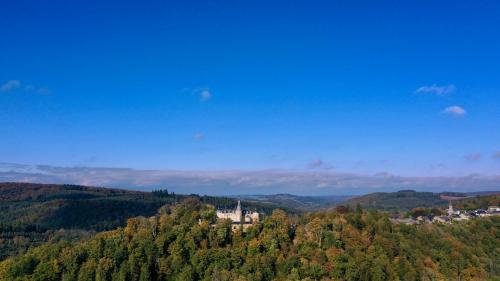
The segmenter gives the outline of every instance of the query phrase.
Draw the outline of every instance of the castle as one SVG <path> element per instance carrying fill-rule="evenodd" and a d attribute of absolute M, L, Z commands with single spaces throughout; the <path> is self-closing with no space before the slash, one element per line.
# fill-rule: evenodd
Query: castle
<path fill-rule="evenodd" d="M 250 211 L 244 212 L 241 207 L 241 203 L 239 199 L 236 209 L 231 211 L 223 210 L 217 210 L 216 214 L 218 219 L 228 219 L 232 221 L 232 228 L 234 232 L 240 225 L 242 225 L 244 230 L 250 226 L 254 223 L 259 221 L 259 213 L 254 211 Z"/>

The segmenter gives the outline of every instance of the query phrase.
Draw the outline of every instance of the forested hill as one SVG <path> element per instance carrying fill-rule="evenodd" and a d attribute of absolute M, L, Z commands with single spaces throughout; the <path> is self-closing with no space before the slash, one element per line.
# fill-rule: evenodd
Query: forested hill
<path fill-rule="evenodd" d="M 335 195 L 327 196 L 301 196 L 289 194 L 261 195 L 246 195 L 234 196 L 234 198 L 242 198 L 247 202 L 251 202 L 263 204 L 269 204 L 277 206 L 285 206 L 293 209 L 307 211 L 316 211 L 329 209 L 337 205 L 346 205 L 354 208 L 359 204 L 365 208 L 392 211 L 406 211 L 417 207 L 438 208 L 447 206 L 449 200 L 454 200 L 453 204 L 465 209 L 480 208 L 486 208 L 489 206 L 499 204 L 495 200 L 500 193 L 492 191 L 484 192 L 465 193 L 449 192 L 434 193 L 430 192 L 418 192 L 411 190 L 402 190 L 397 192 L 384 192 L 372 193 L 360 196 Z"/>
<path fill-rule="evenodd" d="M 186 202 L 164 208 L 159 215 L 148 218 L 141 217 L 130 219 L 126 227 L 99 234 L 89 240 L 77 243 L 60 242 L 31 249 L 26 254 L 0 262 L 0 281 L 21 280 L 81 281 L 102 280 L 122 281 L 149 280 L 181 280 L 259 281 L 270 280 L 283 281 L 316 280 L 373 281 L 392 280 L 497 280 L 500 276 L 499 258 L 500 240 L 500 217 L 483 218 L 450 225 L 439 224 L 411 225 L 391 223 L 387 215 L 378 211 L 348 210 L 310 213 L 293 217 L 278 209 L 245 232 L 232 232 L 229 220 L 216 222 L 214 208 L 193 199 Z"/>
<path fill-rule="evenodd" d="M 0 225 L 2 230 L 21 231 L 42 230 L 64 228 L 77 228 L 99 230 L 111 229 L 124 224 L 128 217 L 143 215 L 147 216 L 155 214 L 162 205 L 173 202 L 176 198 L 156 196 L 151 193 L 70 185 L 55 185 L 16 183 L 1 183 L 0 188 Z"/>
<path fill-rule="evenodd" d="M 33 245 L 37 245 L 43 242 L 56 239 L 78 239 L 89 236 L 92 232 L 114 229 L 125 225 L 127 219 L 131 217 L 155 215 L 162 206 L 180 202 L 188 198 L 196 198 L 202 202 L 209 203 L 216 206 L 232 208 L 236 205 L 236 200 L 231 198 L 191 195 L 179 195 L 163 190 L 151 192 L 144 192 L 72 185 L 37 184 L 23 183 L 0 183 L 0 260 L 6 257 L 23 251 Z M 245 205 L 268 213 L 278 206 L 273 205 L 252 203 Z"/>
<path fill-rule="evenodd" d="M 0 183 L 0 230 L 25 231 L 65 228 L 70 229 L 80 228 L 99 231 L 112 229 L 125 224 L 127 218 L 137 216 L 150 216 L 156 214 L 160 207 L 194 197 L 205 203 L 209 203 L 220 208 L 235 208 L 237 199 L 223 197 L 191 195 L 180 195 L 161 189 L 151 192 L 143 192 L 127 190 L 73 185 L 40 184 L 22 183 Z M 270 213 L 277 205 L 254 202 L 245 202 L 245 207 L 251 208 Z M 286 206 L 279 206 L 286 209 Z"/>
<path fill-rule="evenodd" d="M 128 218 L 138 216 L 153 216 L 162 205 L 173 203 L 176 199 L 172 196 L 156 196 L 151 193 L 147 193 L 113 189 L 68 185 L 37 184 L 19 183 L 0 183 L 0 259 L 22 252 L 31 246 L 55 239 L 76 240 L 90 236 L 92 232 L 112 229 L 124 225 Z"/>
<path fill-rule="evenodd" d="M 276 194 L 274 195 L 249 195 L 235 196 L 235 198 L 241 198 L 248 202 L 254 202 L 264 204 L 268 204 L 280 206 L 286 206 L 290 208 L 301 210 L 310 211 L 316 210 L 327 209 L 332 207 L 354 196 L 342 195 L 320 196 L 301 196 L 289 194 Z"/>
<path fill-rule="evenodd" d="M 482 195 L 463 193 L 441 192 L 443 193 L 421 192 L 417 192 L 413 190 L 400 190 L 402 191 L 388 193 L 382 192 L 372 193 L 351 198 L 342 204 L 353 206 L 360 205 L 365 208 L 383 210 L 409 210 L 418 207 L 442 207 L 448 204 L 449 200 L 453 200 L 455 204 L 462 204 L 464 202 L 468 202 L 477 207 L 487 207 L 491 198 L 496 198 L 495 192 L 489 192 Z"/>

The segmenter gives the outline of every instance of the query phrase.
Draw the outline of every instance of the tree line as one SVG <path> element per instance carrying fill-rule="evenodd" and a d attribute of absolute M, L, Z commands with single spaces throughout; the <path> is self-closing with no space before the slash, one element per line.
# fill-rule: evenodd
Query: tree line
<path fill-rule="evenodd" d="M 387 214 L 379 211 L 344 208 L 328 211 L 299 214 L 288 214 L 281 210 L 276 210 L 246 231 L 231 231 L 231 222 L 226 220 L 216 220 L 215 208 L 192 196 L 180 203 L 162 207 L 157 215 L 150 217 L 137 217 L 129 219 L 125 227 L 100 233 L 85 241 L 48 243 L 31 249 L 26 253 L 0 262 L 0 280 L 62 280 L 66 281 L 115 280 L 125 281 L 140 280 L 237 280 L 241 281 L 278 280 L 479 280 L 498 280 L 500 273 L 499 263 L 500 249 L 500 219 L 496 217 L 474 220 L 452 225 L 440 225 L 430 224 L 417 226 L 391 223 Z"/>

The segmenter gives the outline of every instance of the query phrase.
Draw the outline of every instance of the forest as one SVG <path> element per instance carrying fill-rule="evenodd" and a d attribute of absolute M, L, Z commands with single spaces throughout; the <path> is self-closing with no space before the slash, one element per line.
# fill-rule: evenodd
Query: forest
<path fill-rule="evenodd" d="M 300 214 L 288 214 L 278 208 L 244 232 L 240 230 L 231 232 L 231 222 L 226 220 L 217 221 L 214 207 L 190 196 L 178 203 L 166 205 L 155 215 L 147 217 L 141 216 L 128 219 L 126 226 L 100 233 L 88 239 L 76 242 L 61 241 L 56 243 L 47 243 L 32 248 L 22 255 L 6 259 L 0 263 L 0 280 L 62 280 L 66 281 L 103 280 L 238 280 L 242 281 L 273 280 L 471 280 L 500 280 L 500 218 L 495 216 L 448 225 L 435 224 L 415 225 L 392 224 L 386 212 L 356 208 L 343 208 Z"/>
<path fill-rule="evenodd" d="M 87 238 L 100 231 L 110 230 L 125 226 L 128 218 L 139 216 L 154 216 L 160 207 L 177 203 L 188 198 L 195 198 L 202 202 L 222 208 L 232 208 L 237 204 L 235 199 L 222 197 L 191 195 L 179 195 L 160 187 L 150 192 L 146 192 L 74 185 L 41 184 L 23 183 L 0 183 L 0 260 L 24 252 L 30 247 L 39 245 L 45 242 L 56 242 L 60 240 L 75 241 Z M 277 205 L 255 202 L 248 202 L 245 206 L 270 214 Z M 292 214 L 294 210 L 285 206 L 279 207 Z"/>

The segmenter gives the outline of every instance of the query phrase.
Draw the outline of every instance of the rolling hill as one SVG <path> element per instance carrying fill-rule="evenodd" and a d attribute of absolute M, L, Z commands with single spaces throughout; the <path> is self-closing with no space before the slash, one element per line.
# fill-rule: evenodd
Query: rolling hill
<path fill-rule="evenodd" d="M 233 196 L 233 198 L 240 198 L 249 204 L 258 204 L 303 211 L 313 211 L 329 209 L 338 205 L 345 205 L 354 208 L 359 204 L 364 208 L 390 211 L 403 210 L 408 210 L 418 207 L 446 207 L 451 199 L 456 207 L 462 209 L 485 208 L 492 205 L 497 205 L 499 192 L 490 191 L 486 192 L 460 193 L 456 192 L 443 192 L 439 193 L 425 192 L 419 192 L 412 190 L 403 190 L 396 192 L 382 192 L 372 193 L 360 196 L 337 195 L 325 196 L 300 196 L 289 194 L 261 195 L 253 195 Z"/>
<path fill-rule="evenodd" d="M 124 226 L 129 218 L 140 216 L 146 217 L 155 215 L 162 206 L 175 204 L 191 198 L 222 208 L 233 209 L 237 199 L 242 199 L 245 208 L 256 209 L 268 214 L 278 207 L 289 213 L 296 213 L 330 208 L 339 204 L 355 207 L 358 203 L 365 208 L 385 210 L 407 210 L 417 207 L 445 207 L 449 198 L 460 199 L 454 204 L 459 208 L 475 208 L 498 204 L 498 195 L 479 196 L 460 193 L 441 193 L 417 192 L 408 190 L 391 193 L 374 193 L 351 198 L 347 196 L 298 196 L 287 194 L 238 196 L 237 198 L 173 194 L 163 190 L 151 192 L 143 192 L 127 190 L 71 185 L 15 183 L 0 183 L 0 260 L 24 252 L 30 247 L 49 241 L 67 240 L 72 241 L 89 238 L 96 232 L 109 230 Z"/>
<path fill-rule="evenodd" d="M 398 210 L 409 210 L 418 207 L 445 207 L 450 200 L 454 201 L 454 205 L 464 206 L 464 204 L 468 203 L 470 208 L 471 206 L 485 208 L 488 204 L 493 204 L 490 199 L 499 197 L 494 194 L 500 194 L 500 192 L 474 193 L 460 193 L 444 192 L 440 193 L 424 192 L 419 192 L 412 190 L 400 190 L 402 191 L 388 193 L 382 192 L 372 193 L 352 198 L 343 203 L 352 207 L 360 205 L 364 208 L 373 209 L 393 211 Z"/>
<path fill-rule="evenodd" d="M 269 204 L 279 206 L 286 206 L 290 208 L 301 210 L 308 211 L 323 209 L 329 208 L 352 197 L 353 196 L 343 195 L 319 196 L 300 196 L 289 194 L 277 194 L 273 195 L 248 195 L 238 196 L 234 198 L 241 198 L 248 202 L 254 202 L 264 204 Z"/>
<path fill-rule="evenodd" d="M 71 185 L 36 184 L 18 183 L 0 183 L 0 260 L 8 256 L 24 251 L 30 246 L 37 245 L 46 241 L 64 239 L 75 240 L 88 237 L 94 232 L 112 229 L 124 225 L 128 218 L 136 216 L 150 216 L 155 214 L 160 207 L 166 204 L 170 204 L 175 201 L 175 197 L 156 196 L 151 193 Z"/>
<path fill-rule="evenodd" d="M 162 206 L 169 205 L 194 197 L 204 203 L 208 203 L 221 208 L 235 208 L 236 200 L 231 198 L 191 195 L 179 195 L 163 191 L 145 192 L 117 189 L 71 185 L 16 183 L 0 183 L 0 260 L 4 258 L 24 251 L 31 246 L 53 240 L 76 240 L 88 237 L 95 232 L 114 229 L 125 225 L 128 218 L 140 216 L 154 216 Z M 255 209 L 268 213 L 279 206 L 271 203 L 265 205 L 258 202 L 245 202 L 245 207 Z M 290 212 L 295 211 L 284 206 L 282 208 Z"/>
<path fill-rule="evenodd" d="M 332 210 L 306 213 L 295 216 L 278 210 L 263 218 L 245 231 L 232 230 L 232 222 L 217 220 L 214 208 L 194 199 L 174 206 L 168 206 L 157 216 L 131 218 L 125 227 L 100 233 L 87 240 L 74 243 L 46 243 L 23 254 L 0 262 L 0 280 L 66 281 L 95 280 L 146 280 L 150 281 L 171 280 L 188 280 L 253 281 L 344 280 L 348 281 L 367 280 L 498 280 L 500 273 L 498 260 L 500 217 L 496 216 L 476 219 L 455 224 L 429 224 L 417 225 L 393 224 L 386 212 L 361 210 L 342 212 Z"/>

